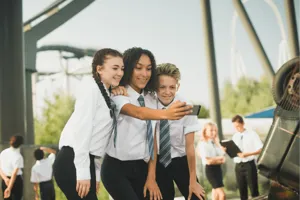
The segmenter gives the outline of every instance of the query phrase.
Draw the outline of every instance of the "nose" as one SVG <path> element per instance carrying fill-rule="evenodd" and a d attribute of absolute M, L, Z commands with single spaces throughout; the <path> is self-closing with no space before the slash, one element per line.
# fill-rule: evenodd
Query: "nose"
<path fill-rule="evenodd" d="M 149 76 L 149 71 L 145 68 L 144 68 L 141 73 L 143 73 L 141 74 L 145 77 Z"/>
<path fill-rule="evenodd" d="M 124 71 L 121 69 L 119 69 L 117 73 L 117 75 L 122 77 L 124 75 Z"/>

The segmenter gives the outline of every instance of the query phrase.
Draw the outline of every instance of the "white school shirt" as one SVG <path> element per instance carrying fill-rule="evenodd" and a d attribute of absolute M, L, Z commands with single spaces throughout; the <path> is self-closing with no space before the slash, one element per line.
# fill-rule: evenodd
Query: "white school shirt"
<path fill-rule="evenodd" d="M 242 152 L 254 152 L 262 148 L 263 144 L 260 139 L 257 133 L 251 130 L 249 130 L 245 129 L 243 133 L 238 132 L 233 135 L 232 139 Z M 257 157 L 255 156 L 249 156 L 245 158 L 235 157 L 234 156 L 234 161 L 235 163 L 246 162 L 254 160 Z"/>
<path fill-rule="evenodd" d="M 19 168 L 17 175 L 22 175 L 22 170 L 20 169 L 24 168 L 24 162 L 23 157 L 20 152 L 20 148 L 15 148 L 11 147 L 2 151 L 0 155 L 0 167 L 4 174 L 7 176 L 11 177 L 14 170 L 14 169 Z"/>
<path fill-rule="evenodd" d="M 113 124 L 113 120 L 110 115 L 110 111 L 100 90 L 94 79 L 91 76 L 83 80 L 80 85 L 79 94 L 77 97 L 74 111 L 63 129 L 59 143 L 60 150 L 64 146 L 69 146 L 73 148 L 75 155 L 74 162 L 76 169 L 76 174 L 77 180 L 86 180 L 91 179 L 90 174 L 90 161 L 89 154 L 99 157 L 103 156 L 112 132 Z M 96 167 L 96 180 L 100 181 L 100 169 Z"/>
<path fill-rule="evenodd" d="M 38 160 L 36 162 L 33 166 L 31 170 L 31 176 L 30 181 L 33 183 L 37 183 L 44 182 L 52 180 L 52 176 L 53 170 L 52 166 L 54 162 L 55 158 L 55 154 L 51 153 L 48 157 L 44 159 Z"/>
<path fill-rule="evenodd" d="M 186 146 L 185 138 L 186 134 L 199 131 L 201 128 L 200 124 L 198 121 L 197 116 L 191 115 L 187 115 L 185 116 L 179 120 L 168 120 L 170 126 L 169 128 L 170 132 L 171 148 L 171 158 L 186 156 L 186 150 L 185 148 Z M 179 96 L 181 95 L 176 94 L 173 101 L 167 106 L 162 105 L 158 100 L 158 109 L 168 108 L 174 101 L 179 100 L 182 102 L 186 102 L 190 105 L 192 104 L 186 101 L 183 97 Z M 157 123 L 156 130 L 156 134 L 158 150 L 158 154 L 159 154 L 160 134 L 160 120 L 158 120 Z"/>
<path fill-rule="evenodd" d="M 140 106 L 138 99 L 140 95 L 144 96 L 145 106 L 149 108 L 156 109 L 157 105 L 155 95 L 149 94 L 145 95 L 142 91 L 142 94 L 137 93 L 132 87 L 126 86 L 128 97 L 124 96 L 117 96 L 111 97 L 115 103 L 117 108 L 117 112 L 116 112 L 118 124 L 117 125 L 117 129 L 116 148 L 114 145 L 113 136 L 110 140 L 107 150 L 107 154 L 110 156 L 123 161 L 130 160 L 140 160 L 142 159 L 148 162 L 150 157 L 148 147 L 148 143 L 146 139 L 147 125 L 145 120 L 141 120 L 119 113 L 124 105 L 129 103 L 136 106 Z M 155 121 L 151 121 L 153 133 L 154 135 Z"/>
<path fill-rule="evenodd" d="M 211 158 L 220 156 L 224 156 L 225 154 L 225 152 L 216 144 L 213 145 L 213 141 L 212 140 L 209 140 L 205 141 L 201 141 L 197 146 L 197 150 L 200 154 L 203 166 L 204 165 L 206 165 L 206 158 Z"/>

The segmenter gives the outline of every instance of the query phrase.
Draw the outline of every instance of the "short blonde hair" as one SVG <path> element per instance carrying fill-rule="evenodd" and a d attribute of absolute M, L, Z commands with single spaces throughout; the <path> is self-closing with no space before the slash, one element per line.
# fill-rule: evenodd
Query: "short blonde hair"
<path fill-rule="evenodd" d="M 205 141 L 209 140 L 208 139 L 206 133 L 208 127 L 216 127 L 216 128 L 218 132 L 218 128 L 216 123 L 212 122 L 206 122 L 208 123 L 204 124 L 204 126 L 201 132 L 201 139 Z M 216 134 L 217 139 L 218 138 L 218 134 Z"/>
<path fill-rule="evenodd" d="M 164 75 L 166 75 L 172 77 L 178 81 L 179 83 L 181 76 L 179 69 L 176 66 L 176 65 L 169 63 L 162 63 L 157 66 L 157 76 Z"/>

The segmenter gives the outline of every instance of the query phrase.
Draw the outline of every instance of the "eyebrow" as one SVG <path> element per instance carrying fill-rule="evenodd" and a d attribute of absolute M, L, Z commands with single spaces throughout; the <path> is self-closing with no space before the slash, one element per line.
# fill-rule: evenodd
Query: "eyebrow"
<path fill-rule="evenodd" d="M 112 66 L 119 67 L 124 67 L 124 65 L 122 66 L 118 65 L 114 65 Z"/>
<path fill-rule="evenodd" d="M 137 64 L 140 65 L 144 66 L 146 65 L 142 65 L 144 64 L 138 62 Z M 152 67 L 152 64 L 148 64 L 150 65 L 147 65 L 147 67 Z"/>

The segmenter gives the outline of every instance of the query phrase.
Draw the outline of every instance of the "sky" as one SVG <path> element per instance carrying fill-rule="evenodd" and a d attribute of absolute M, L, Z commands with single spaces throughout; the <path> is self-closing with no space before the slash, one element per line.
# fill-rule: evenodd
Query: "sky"
<path fill-rule="evenodd" d="M 97 0 L 64 24 L 37 42 L 38 47 L 51 44 L 59 44 L 70 45 L 83 48 L 94 48 L 98 49 L 106 47 L 113 48 L 123 51 L 134 46 L 149 49 L 155 56 L 157 63 L 170 62 L 176 64 L 182 74 L 181 85 L 179 92 L 194 103 L 199 103 L 209 107 L 210 103 L 207 72 L 206 55 L 204 44 L 203 27 L 200 0 Z M 212 17 L 219 91 L 221 91 L 225 81 L 231 79 L 231 58 L 232 38 L 231 27 L 234 11 L 232 0 L 211 0 Z M 266 2 L 271 0 L 249 0 L 244 4 L 275 72 L 278 67 L 279 48 L 282 38 L 276 17 L 271 8 Z M 241 54 L 245 64 L 246 76 L 259 79 L 264 73 L 261 63 L 249 39 L 248 35 L 238 18 L 234 32 L 236 36 L 236 50 Z M 63 84 L 63 77 L 56 76 L 52 81 L 48 80 L 39 81 L 35 88 L 35 99 L 37 107 L 41 107 L 44 98 Z M 37 71 L 60 71 L 60 65 L 58 52 L 39 52 L 37 56 Z M 23 21 L 28 20 L 48 5 L 54 2 L 53 0 L 34 1 L 30 0 L 23 0 Z M 288 36 L 286 25 L 286 19 L 283 0 L 273 0 L 281 15 L 286 36 Z M 91 62 L 90 58 L 79 61 L 70 61 L 69 66 L 74 69 L 81 66 L 90 67 Z M 299 19 L 299 1 L 295 0 L 296 15 Z M 71 88 L 72 94 L 76 88 L 77 81 L 71 81 Z M 299 36 L 299 22 L 298 24 L 298 38 Z"/>

